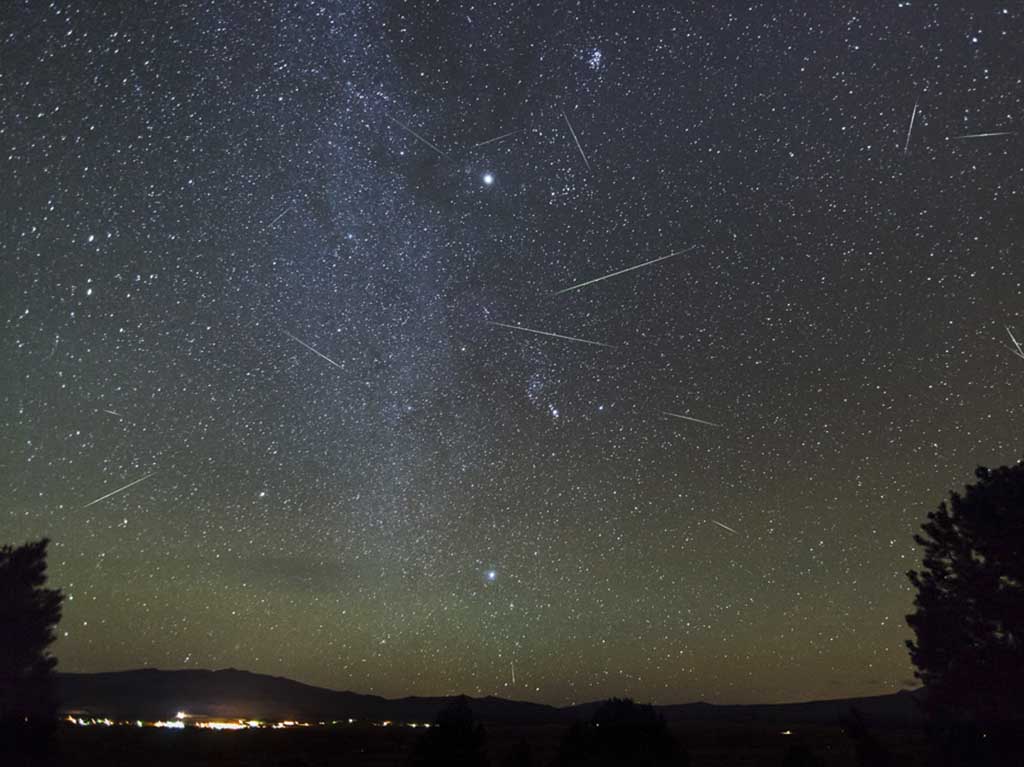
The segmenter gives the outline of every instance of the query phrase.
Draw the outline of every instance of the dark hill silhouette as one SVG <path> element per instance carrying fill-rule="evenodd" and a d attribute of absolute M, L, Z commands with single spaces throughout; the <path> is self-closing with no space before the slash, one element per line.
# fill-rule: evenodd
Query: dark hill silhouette
<path fill-rule="evenodd" d="M 93 673 L 62 673 L 57 675 L 62 711 L 85 711 L 118 719 L 171 719 L 178 712 L 226 718 L 293 719 L 308 721 L 356 719 L 431 722 L 455 697 L 409 697 L 396 699 L 314 687 L 293 680 L 232 669 L 215 671 L 142 669 L 132 671 Z M 656 706 L 657 712 L 668 721 L 757 722 L 790 725 L 805 723 L 837 723 L 846 717 L 853 705 L 875 726 L 903 725 L 920 722 L 919 692 L 903 692 L 890 695 L 788 704 L 748 705 L 717 705 L 702 703 Z M 592 718 L 601 701 L 565 708 L 492 697 L 468 699 L 475 718 L 483 723 L 522 724 L 565 723 Z"/>
<path fill-rule="evenodd" d="M 230 669 L 216 671 L 143 669 L 130 671 L 95 673 L 62 673 L 57 675 L 62 711 L 84 711 L 117 719 L 163 720 L 173 718 L 178 711 L 210 717 L 316 721 L 346 719 L 431 722 L 454 697 L 413 697 L 391 699 L 345 691 L 335 691 L 308 685 L 289 679 Z M 474 715 L 482 721 L 523 724 L 559 721 L 559 710 L 551 706 L 488 697 L 470 700 Z"/>
<path fill-rule="evenodd" d="M 743 723 L 758 722 L 779 724 L 810 723 L 832 724 L 845 720 L 849 715 L 851 707 L 856 707 L 869 721 L 889 726 L 917 724 L 923 721 L 919 704 L 922 699 L 921 691 L 902 691 L 887 695 L 779 704 L 721 705 L 702 702 L 654 706 L 658 713 L 668 721 L 709 721 Z M 600 700 L 569 709 L 578 712 L 575 718 L 584 719 L 592 715 L 600 705 Z"/>

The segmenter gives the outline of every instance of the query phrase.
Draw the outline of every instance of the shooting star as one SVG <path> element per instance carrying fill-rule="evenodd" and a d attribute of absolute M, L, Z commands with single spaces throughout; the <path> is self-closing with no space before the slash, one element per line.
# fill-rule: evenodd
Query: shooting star
<path fill-rule="evenodd" d="M 676 256 L 684 254 L 693 250 L 698 246 L 694 245 L 688 248 L 670 253 L 670 254 L 602 276 L 591 280 L 576 284 L 561 290 L 555 292 L 554 295 L 557 295 L 581 288 L 634 270 L 639 269 Z"/>
<path fill-rule="evenodd" d="M 273 226 L 287 214 L 291 209 L 293 205 L 289 205 L 268 224 L 263 229 L 268 229 Z"/>
<path fill-rule="evenodd" d="M 499 141 L 522 132 L 525 129 L 520 128 L 479 143 L 473 145 L 474 147 L 479 147 Z"/>
<path fill-rule="evenodd" d="M 441 150 L 435 145 L 426 139 L 406 124 L 398 120 L 391 115 L 387 115 L 389 119 L 390 119 L 417 139 L 424 144 L 440 155 L 450 160 L 452 158 L 448 154 Z"/>
<path fill-rule="evenodd" d="M 123 486 L 84 505 L 82 509 L 87 508 L 104 500 L 120 493 L 126 490 L 152 476 L 155 472 L 150 472 L 150 473 Z"/>
<path fill-rule="evenodd" d="M 998 132 L 992 132 L 972 134 L 967 134 L 951 137 L 955 140 L 972 139 L 1015 135 L 1017 131 L 1002 131 Z"/>
<path fill-rule="evenodd" d="M 698 423 L 715 427 L 719 427 L 722 425 L 697 418 L 684 415 L 668 411 L 661 411 L 666 415 L 681 419 Z"/>
<path fill-rule="evenodd" d="M 562 113 L 574 141 L 587 168 L 588 172 L 592 172 L 591 167 L 582 147 L 575 131 L 564 110 Z"/>
<path fill-rule="evenodd" d="M 340 370 L 344 370 L 344 366 L 340 364 L 287 331 L 283 331 L 287 336 L 305 348 L 318 356 Z"/>
<path fill-rule="evenodd" d="M 914 126 L 915 121 L 918 110 L 919 98 L 914 105 L 907 133 L 904 151 L 904 157 L 908 153 L 912 130 Z"/>
<path fill-rule="evenodd" d="M 1018 342 L 1010 328 L 1007 325 L 1006 330 L 1014 346 L 1012 347 L 1007 347 L 1017 356 L 1024 359 L 1024 348 L 1022 348 L 1020 343 Z"/>
<path fill-rule="evenodd" d="M 119 418 L 125 417 L 121 414 L 114 411 L 105 409 L 101 409 L 102 412 L 106 413 Z"/>
<path fill-rule="evenodd" d="M 736 530 L 722 523 L 712 519 L 711 522 L 716 525 L 734 534 L 740 534 Z"/>
<path fill-rule="evenodd" d="M 487 321 L 487 324 L 505 328 L 512 329 L 565 340 L 609 348 L 616 348 L 615 346 L 608 344 L 570 336 L 514 325 L 490 321 Z"/>
<path fill-rule="evenodd" d="M 511 674 L 512 686 L 516 686 L 516 681 L 515 672 L 514 661 L 512 661 L 511 664 Z"/>

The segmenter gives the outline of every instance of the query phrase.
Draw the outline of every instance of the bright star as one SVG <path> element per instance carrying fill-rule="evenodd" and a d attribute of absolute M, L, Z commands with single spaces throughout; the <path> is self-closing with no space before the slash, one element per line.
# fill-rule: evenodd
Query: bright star
<path fill-rule="evenodd" d="M 482 176 L 482 180 L 485 185 L 489 185 L 493 184 L 494 180 L 494 175 L 490 173 L 486 173 Z"/>
<path fill-rule="evenodd" d="M 485 574 L 486 579 L 492 582 L 496 580 L 497 574 L 495 570 L 488 570 Z"/>

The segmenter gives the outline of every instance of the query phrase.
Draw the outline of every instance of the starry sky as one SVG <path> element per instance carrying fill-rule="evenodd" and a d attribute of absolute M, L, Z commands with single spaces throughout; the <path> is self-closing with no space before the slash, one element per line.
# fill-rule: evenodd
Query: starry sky
<path fill-rule="evenodd" d="M 10 0 L 0 10 L 0 360 L 0 541 L 51 536 L 51 582 L 67 592 L 56 652 L 63 670 L 238 667 L 326 686 L 391 696 L 468 692 L 563 704 L 622 694 L 653 702 L 770 702 L 891 692 L 914 684 L 904 643 L 913 594 L 904 573 L 919 561 L 912 533 L 949 490 L 971 480 L 974 467 L 1019 459 L 1024 365 L 1006 329 L 1024 340 L 1021 282 L 1024 13 L 1017 4 L 892 2 L 854 4 L 485 2 L 51 2 Z"/>

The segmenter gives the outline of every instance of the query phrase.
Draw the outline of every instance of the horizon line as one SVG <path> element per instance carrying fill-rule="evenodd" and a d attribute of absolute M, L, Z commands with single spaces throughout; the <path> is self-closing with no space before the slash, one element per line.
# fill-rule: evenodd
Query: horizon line
<path fill-rule="evenodd" d="M 162 668 L 151 666 L 102 671 L 78 671 L 54 670 L 55 675 L 75 674 L 82 676 L 88 676 L 145 672 L 174 673 L 214 673 L 233 672 L 282 680 L 330 692 L 351 694 L 394 702 L 411 699 L 445 699 L 465 697 L 471 700 L 497 699 L 508 702 L 542 706 L 560 711 L 602 702 L 614 698 L 628 698 L 638 703 L 661 707 L 670 707 L 699 705 L 723 707 L 782 706 L 837 702 L 917 693 L 924 689 L 923 685 L 912 688 L 902 687 L 894 691 L 860 695 L 847 695 L 834 698 L 816 698 L 758 703 L 721 703 L 702 699 L 683 702 L 661 703 L 645 700 L 623 693 L 560 705 L 507 697 L 492 693 L 481 695 L 473 695 L 463 692 L 443 694 L 407 694 L 395 697 L 324 686 L 303 681 L 291 677 L 237 668 L 232 666 L 221 668 Z"/>

